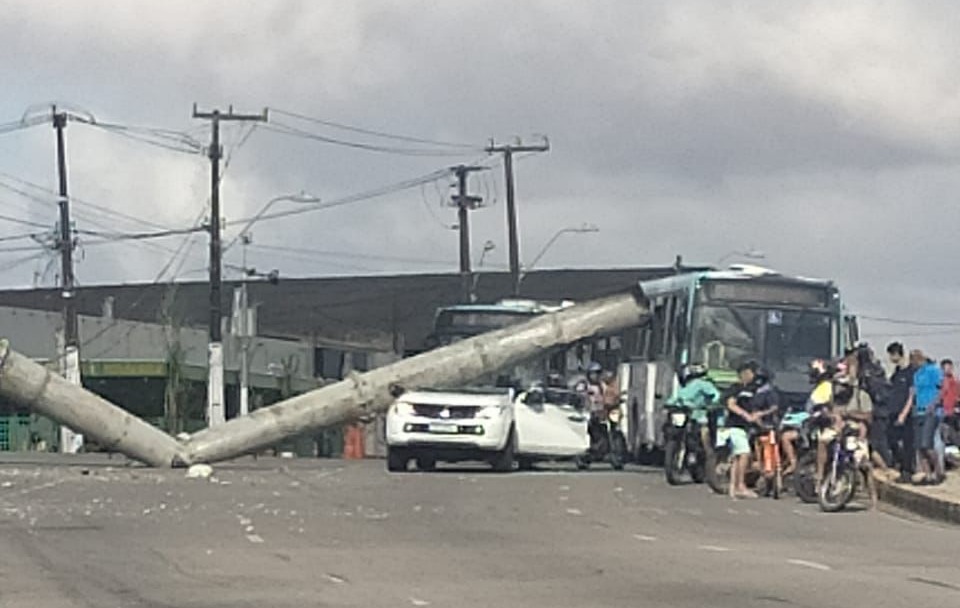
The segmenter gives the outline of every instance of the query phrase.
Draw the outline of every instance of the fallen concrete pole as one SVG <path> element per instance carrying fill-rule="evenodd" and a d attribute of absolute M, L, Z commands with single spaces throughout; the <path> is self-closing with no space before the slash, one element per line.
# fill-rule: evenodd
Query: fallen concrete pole
<path fill-rule="evenodd" d="M 373 413 L 385 411 L 394 400 L 390 390 L 396 386 L 411 388 L 465 383 L 535 356 L 552 347 L 569 343 L 608 331 L 615 331 L 639 324 L 647 311 L 644 299 L 632 293 L 579 304 L 558 312 L 545 314 L 523 324 L 488 333 L 394 363 L 284 401 L 241 418 L 235 418 L 223 425 L 198 432 L 185 444 L 187 464 L 208 463 L 229 459 L 274 445 L 291 437 Z"/>
<path fill-rule="evenodd" d="M 92 393 L 67 381 L 47 368 L 12 350 L 6 340 L 0 340 L 0 396 L 31 409 L 91 438 L 109 451 L 121 453 L 133 459 L 155 467 L 169 467 L 181 464 L 181 446 L 175 439 L 138 418 Z"/>

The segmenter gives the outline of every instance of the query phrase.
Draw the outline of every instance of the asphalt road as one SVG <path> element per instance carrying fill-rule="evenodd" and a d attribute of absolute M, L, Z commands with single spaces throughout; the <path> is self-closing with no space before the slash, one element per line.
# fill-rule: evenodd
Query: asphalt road
<path fill-rule="evenodd" d="M 815 607 L 948 606 L 960 602 L 960 529 L 907 519 L 889 513 L 860 511 L 829 515 L 790 499 L 733 501 L 696 486 L 669 488 L 655 470 L 576 472 L 559 470 L 507 475 L 465 469 L 428 474 L 388 475 L 380 462 L 245 460 L 215 470 L 216 480 L 185 480 L 183 472 L 123 468 L 96 459 L 87 467 L 0 461 L 0 608 L 121 607 L 245 607 L 272 608 L 325 606 L 386 607 L 693 607 L 808 606 Z"/>

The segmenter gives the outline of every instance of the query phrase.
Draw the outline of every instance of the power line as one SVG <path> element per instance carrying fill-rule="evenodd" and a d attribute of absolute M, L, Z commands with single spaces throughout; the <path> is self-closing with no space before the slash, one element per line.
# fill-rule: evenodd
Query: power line
<path fill-rule="evenodd" d="M 323 256 L 372 261 L 388 261 L 392 262 L 448 266 L 455 265 L 457 261 L 395 256 L 383 256 L 374 254 L 329 250 L 262 244 L 253 241 L 249 247 L 271 251 L 301 253 L 316 256 Z"/>
<path fill-rule="evenodd" d="M 2 214 L 0 214 L 0 219 L 9 222 L 39 228 L 47 229 L 50 227 L 48 225 L 28 220 L 26 220 Z"/>
<path fill-rule="evenodd" d="M 274 121 L 269 125 L 264 126 L 261 128 L 275 133 L 356 149 L 380 153 L 424 157 L 461 157 L 467 152 L 478 152 L 481 148 L 454 151 L 450 150 L 408 148 L 383 146 L 335 138 L 303 130 L 287 124 Z"/>
<path fill-rule="evenodd" d="M 868 320 L 876 322 L 886 323 L 900 325 L 923 327 L 960 327 L 960 322 L 933 322 L 882 317 L 877 316 L 859 315 L 860 319 Z"/>
<path fill-rule="evenodd" d="M 430 145 L 458 148 L 474 151 L 481 151 L 483 147 L 472 144 L 445 141 L 395 134 L 322 119 L 308 116 L 294 112 L 271 108 L 274 113 L 338 129 L 393 140 Z"/>
<path fill-rule="evenodd" d="M 301 205 L 294 209 L 266 214 L 259 216 L 258 221 L 283 218 L 305 214 L 320 210 L 343 206 L 376 198 L 418 187 L 422 184 L 430 183 L 451 174 L 450 169 L 444 168 L 419 177 L 399 182 L 371 190 L 311 205 Z M 249 222 L 252 218 L 247 217 L 235 221 L 238 223 Z"/>
<path fill-rule="evenodd" d="M 45 251 L 40 253 L 35 253 L 31 255 L 12 260 L 0 265 L 0 272 L 7 271 L 29 262 L 36 260 L 45 256 Z"/>
<path fill-rule="evenodd" d="M 70 203 L 96 210 L 112 218 L 121 218 L 145 226 L 165 230 L 171 227 L 137 217 L 114 209 L 110 207 L 94 203 L 75 196 L 69 196 Z M 58 196 L 55 191 L 44 186 L 24 179 L 5 172 L 0 171 L 0 179 L 5 179 L 42 192 L 52 196 Z M 31 200 L 51 205 L 56 205 L 56 201 L 0 181 L 0 187 Z"/>

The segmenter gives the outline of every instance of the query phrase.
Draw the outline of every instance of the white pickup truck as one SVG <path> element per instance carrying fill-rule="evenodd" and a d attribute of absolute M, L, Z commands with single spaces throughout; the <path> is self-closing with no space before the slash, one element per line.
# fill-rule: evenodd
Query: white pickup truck
<path fill-rule="evenodd" d="M 420 471 L 434 470 L 438 462 L 482 461 L 491 464 L 495 471 L 505 472 L 513 470 L 515 463 L 522 469 L 529 469 L 537 461 L 574 460 L 582 457 L 590 446 L 587 430 L 588 415 L 579 404 L 575 394 L 567 390 L 537 389 L 519 393 L 511 389 L 485 389 L 421 390 L 407 392 L 401 395 L 389 409 L 386 422 L 387 467 L 390 472 L 406 472 L 412 459 Z"/>

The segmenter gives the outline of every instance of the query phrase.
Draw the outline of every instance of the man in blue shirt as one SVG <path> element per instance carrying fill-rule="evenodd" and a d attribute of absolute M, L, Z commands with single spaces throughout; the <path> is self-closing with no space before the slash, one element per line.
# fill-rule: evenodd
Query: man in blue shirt
<path fill-rule="evenodd" d="M 941 483 L 945 477 L 935 450 L 935 435 L 939 426 L 940 389 L 943 382 L 943 374 L 939 366 L 927 357 L 919 349 L 910 352 L 911 363 L 916 370 L 913 380 L 913 384 L 908 401 L 898 418 L 899 424 L 904 424 L 909 415 L 913 416 L 916 435 L 916 447 L 921 457 L 920 462 L 922 470 L 926 476 L 923 483 L 930 485 Z"/>

